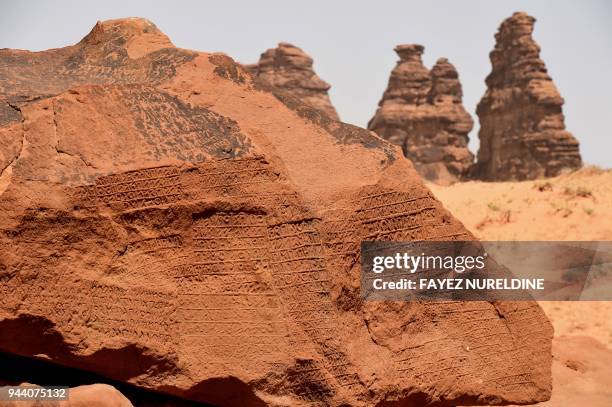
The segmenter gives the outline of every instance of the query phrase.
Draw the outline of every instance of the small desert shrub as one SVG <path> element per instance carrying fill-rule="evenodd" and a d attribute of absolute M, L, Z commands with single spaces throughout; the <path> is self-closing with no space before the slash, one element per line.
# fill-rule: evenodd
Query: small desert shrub
<path fill-rule="evenodd" d="M 564 218 L 568 217 L 573 214 L 573 210 L 567 206 L 563 207 L 557 207 L 554 212 L 555 214 L 559 214 Z"/>
<path fill-rule="evenodd" d="M 553 187 L 551 183 L 547 181 L 547 182 L 542 183 L 538 183 L 533 186 L 537 189 L 537 190 L 541 192 L 548 191 L 552 191 Z"/>
<path fill-rule="evenodd" d="M 592 191 L 585 187 L 579 186 L 574 188 L 570 187 L 566 187 L 564 190 L 564 194 L 573 197 L 581 197 L 585 198 L 593 196 L 592 195 Z"/>
<path fill-rule="evenodd" d="M 488 208 L 494 211 L 499 211 L 500 209 L 495 203 L 491 202 L 489 202 L 487 206 L 488 206 Z"/>

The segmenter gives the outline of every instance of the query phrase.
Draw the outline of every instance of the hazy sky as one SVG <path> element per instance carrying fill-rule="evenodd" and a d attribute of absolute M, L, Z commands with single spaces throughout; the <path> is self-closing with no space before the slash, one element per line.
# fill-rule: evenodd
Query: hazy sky
<path fill-rule="evenodd" d="M 476 106 L 485 89 L 484 79 L 490 71 L 489 53 L 494 45 L 494 35 L 501 21 L 516 11 L 525 11 L 537 18 L 534 36 L 542 49 L 541 55 L 565 101 L 566 126 L 580 141 L 583 158 L 586 163 L 612 167 L 612 133 L 609 126 L 612 116 L 612 2 L 604 0 L 580 1 L 488 1 L 484 0 L 452 1 L 342 1 L 338 0 L 264 1 L 242 0 L 224 1 L 126 1 L 0 1 L 0 47 L 40 50 L 76 43 L 89 32 L 97 20 L 133 16 L 146 17 L 155 23 L 179 47 L 208 51 L 223 51 L 240 62 L 249 63 L 257 61 L 260 53 L 282 41 L 294 43 L 313 56 L 317 73 L 332 85 L 331 98 L 343 121 L 364 126 L 374 113 L 397 57 L 393 50 L 395 44 L 418 43 L 425 46 L 424 63 L 430 68 L 439 57 L 446 57 L 457 67 L 464 90 L 465 107 L 474 117 L 476 125 L 470 136 L 470 146 L 475 153 L 478 144 Z"/>

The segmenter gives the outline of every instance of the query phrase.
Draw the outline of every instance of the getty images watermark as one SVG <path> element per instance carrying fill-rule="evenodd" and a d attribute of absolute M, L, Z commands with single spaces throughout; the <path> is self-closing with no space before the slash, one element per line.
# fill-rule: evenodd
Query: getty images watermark
<path fill-rule="evenodd" d="M 489 242 L 456 241 L 452 242 L 363 242 L 361 249 L 362 259 L 361 294 L 367 300 L 533 300 L 612 300 L 612 242 Z"/>

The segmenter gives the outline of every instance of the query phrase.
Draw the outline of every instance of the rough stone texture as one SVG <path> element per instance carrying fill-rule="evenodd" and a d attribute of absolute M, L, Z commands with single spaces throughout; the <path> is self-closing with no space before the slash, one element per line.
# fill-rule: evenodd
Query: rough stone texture
<path fill-rule="evenodd" d="M 328 93 L 331 86 L 317 75 L 313 69 L 313 59 L 301 49 L 289 43 L 279 43 L 277 47 L 269 49 L 262 54 L 257 64 L 245 65 L 246 69 L 255 77 L 256 82 L 287 91 L 291 95 L 301 100 L 307 104 L 329 115 L 332 119 L 339 120 L 339 116 L 331 103 Z"/>
<path fill-rule="evenodd" d="M 532 38 L 535 19 L 523 12 L 517 12 L 503 22 L 496 35 L 496 46 L 490 54 L 492 70 L 486 79 L 487 89 L 476 110 L 480 120 L 480 146 L 473 172 L 474 177 L 486 180 L 521 180 L 555 176 L 564 170 L 582 167 L 578 141 L 565 128 L 562 107 L 564 102 L 547 71 L 544 63 L 539 56 L 540 48 Z"/>
<path fill-rule="evenodd" d="M 224 406 L 301 405 L 341 406 L 440 405 L 533 402 L 550 398 L 551 326 L 537 303 L 440 302 L 365 303 L 359 298 L 359 245 L 362 240 L 474 239 L 472 235 L 433 197 L 402 152 L 366 130 L 338 122 L 280 91 L 262 92 L 240 66 L 224 55 L 178 50 L 149 21 L 129 19 L 100 23 L 76 46 L 36 53 L 0 49 L 0 93 L 12 111 L 0 130 L 0 351 L 36 358 L 101 374 L 111 379 L 193 400 Z"/>
<path fill-rule="evenodd" d="M 469 140 L 468 135 L 473 126 L 473 121 L 462 105 L 462 90 L 455 67 L 444 58 L 439 59 L 430 72 L 423 64 L 421 58 L 424 48 L 420 45 L 398 45 L 395 49 L 400 58 L 390 77 L 388 87 L 384 93 L 375 116 L 370 120 L 368 127 L 382 137 L 402 147 L 404 153 L 413 163 L 421 176 L 428 180 L 445 184 L 464 178 L 473 163 L 473 156 L 467 146 Z"/>

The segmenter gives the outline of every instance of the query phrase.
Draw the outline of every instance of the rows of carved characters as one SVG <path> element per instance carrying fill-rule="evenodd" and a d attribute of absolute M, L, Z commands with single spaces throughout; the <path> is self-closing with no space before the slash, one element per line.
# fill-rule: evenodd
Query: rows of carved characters
<path fill-rule="evenodd" d="M 210 161 L 188 170 L 180 170 L 175 167 L 161 167 L 127 172 L 98 178 L 94 184 L 75 188 L 73 194 L 76 207 L 87 208 L 94 208 L 98 206 L 109 206 L 119 211 L 136 209 L 152 206 L 168 205 L 185 199 L 189 200 L 208 199 L 218 197 L 232 197 L 238 202 L 263 206 L 279 222 L 288 221 L 295 218 L 306 216 L 307 211 L 301 203 L 299 195 L 282 182 L 282 177 L 261 159 L 245 158 L 245 159 Z"/>
<path fill-rule="evenodd" d="M 183 353 L 205 355 L 210 362 L 207 369 L 217 369 L 231 362 L 245 370 L 258 370 L 263 365 L 282 362 L 290 352 L 289 342 L 291 334 L 279 300 L 270 283 L 269 258 L 266 236 L 266 216 L 258 213 L 218 211 L 203 215 L 193 222 L 191 232 L 193 245 L 189 264 L 176 276 L 179 300 L 178 311 L 179 332 Z"/>
<path fill-rule="evenodd" d="M 283 386 L 291 390 L 304 404 L 315 406 L 332 404 L 328 401 L 335 400 L 341 403 L 343 395 L 341 391 L 339 392 L 337 386 L 337 381 L 326 368 L 324 364 L 318 359 L 300 359 L 290 366 L 274 366 L 276 372 L 283 372 Z"/>
<path fill-rule="evenodd" d="M 322 364 L 342 387 L 351 391 L 362 385 L 336 336 L 334 330 L 336 318 L 334 306 L 331 300 L 329 275 L 326 266 L 324 247 L 318 226 L 314 220 L 294 223 L 273 225 L 268 228 L 274 275 L 273 281 L 281 296 L 285 308 L 290 316 L 295 319 L 316 345 Z"/>
<path fill-rule="evenodd" d="M 99 177 L 94 184 L 75 188 L 74 195 L 75 202 L 77 207 L 92 208 L 99 206 L 109 206 L 118 210 L 127 210 L 153 206 L 165 205 L 180 201 L 183 197 L 182 187 L 179 170 L 175 167 L 158 167 Z"/>
<path fill-rule="evenodd" d="M 147 288 L 159 290 L 165 292 L 175 292 L 175 277 L 189 257 L 189 249 L 186 245 L 184 236 L 180 234 L 174 234 L 153 238 L 149 238 L 132 242 L 126 246 L 125 251 L 113 261 L 112 269 L 121 277 L 122 282 L 134 287 L 146 285 Z"/>
<path fill-rule="evenodd" d="M 194 279 L 202 280 L 207 267 L 218 267 L 223 261 L 226 274 L 250 268 L 245 262 L 254 261 L 261 268 L 266 269 L 265 256 L 257 252 L 257 243 L 261 243 L 262 235 L 249 226 L 239 228 L 250 238 L 259 239 L 255 246 L 255 257 L 238 247 L 234 247 L 231 259 L 222 260 L 223 254 L 214 251 L 210 244 L 217 245 L 220 240 L 227 240 L 231 238 L 231 228 L 217 228 L 219 234 L 215 236 L 208 233 L 198 235 L 200 229 L 196 226 L 194 230 L 194 242 L 201 241 L 208 241 L 210 245 L 193 249 L 197 252 L 195 259 L 202 260 L 202 256 L 207 258 L 203 261 L 196 261 L 191 263 L 184 268 L 185 273 L 178 272 L 177 276 L 180 280 L 179 287 L 187 286 L 193 287 Z M 259 174 L 264 174 L 265 182 L 275 182 L 275 177 L 271 180 L 265 169 L 261 169 L 261 162 L 257 160 L 233 160 L 223 164 L 227 168 L 209 168 L 203 186 L 208 186 L 212 190 L 220 190 L 231 193 L 240 192 L 235 189 L 227 188 L 229 184 L 239 185 L 243 182 L 248 185 L 246 177 L 253 178 L 253 171 Z M 313 273 L 299 273 L 297 277 L 290 274 L 284 276 L 281 284 L 298 284 L 303 286 L 326 285 L 325 277 L 325 269 L 318 265 L 318 270 Z M 306 325 L 307 335 L 320 337 L 319 342 L 325 344 L 333 338 L 330 321 L 328 317 L 321 320 L 301 321 L 302 326 Z M 248 278 L 240 280 L 233 279 L 230 289 L 245 288 L 250 291 L 265 292 L 267 287 L 261 285 L 259 281 Z M 303 310 L 305 305 L 312 306 L 313 303 L 304 304 L 293 301 L 287 309 L 289 315 L 293 318 L 299 317 L 299 312 Z M 291 216 L 291 208 L 296 206 L 296 194 L 278 194 L 282 200 L 288 196 L 294 200 L 285 205 L 288 209 L 289 216 Z M 332 364 L 330 368 L 336 371 L 339 379 L 344 383 L 346 375 L 342 368 Z M 228 172 L 235 174 L 244 178 L 236 178 L 230 182 L 223 183 L 222 175 Z M 327 297 L 327 304 L 323 303 L 320 314 L 329 315 L 331 311 L 331 305 Z M 209 177 L 221 176 L 219 181 Z M 327 286 L 317 288 L 326 290 L 329 295 Z M 208 290 L 212 284 L 205 284 Z M 214 277 L 217 281 L 222 277 Z M 194 172 L 188 172 L 190 177 Z M 314 308 L 321 308 L 320 304 Z M 215 274 L 219 273 L 218 269 Z"/>
<path fill-rule="evenodd" d="M 304 207 L 297 192 L 293 191 L 281 174 L 270 166 L 265 160 L 258 158 L 246 158 L 238 160 L 213 161 L 201 165 L 194 171 L 185 172 L 182 176 L 183 184 L 192 186 L 188 193 L 191 199 L 231 198 L 233 202 L 240 202 L 246 205 L 255 205 L 265 208 L 268 215 L 272 217 L 268 222 L 286 222 L 298 218 L 307 216 L 307 211 Z"/>
<path fill-rule="evenodd" d="M 118 338 L 159 349 L 172 349 L 175 343 L 175 339 L 172 334 L 174 327 L 175 299 L 157 291 L 140 288 L 137 290 L 85 280 L 77 281 L 67 281 L 45 280 L 38 278 L 29 284 L 23 285 L 25 300 L 21 312 L 34 315 L 50 315 L 53 322 L 60 332 L 68 327 L 77 326 L 81 329 L 91 330 L 87 337 Z M 94 332 L 102 334 L 97 336 Z"/>
<path fill-rule="evenodd" d="M 202 190 L 222 196 L 245 198 L 251 201 L 264 202 L 264 207 L 273 208 L 275 221 L 282 219 L 291 219 L 297 216 L 303 216 L 304 212 L 299 209 L 300 202 L 296 192 L 278 192 L 279 186 L 279 178 L 278 174 L 271 172 L 268 165 L 260 160 L 235 160 L 230 162 L 214 163 L 212 168 L 200 166 L 197 172 L 193 172 L 189 175 L 195 178 Z M 259 266 L 268 271 L 268 264 L 262 260 L 270 255 L 262 256 L 261 251 L 266 251 L 267 239 L 260 233 L 258 228 L 254 229 L 245 225 L 242 229 L 245 236 L 252 240 L 251 248 L 255 251 L 254 261 L 262 262 Z M 202 248 L 206 251 L 212 251 L 220 246 L 220 239 L 226 240 L 232 237 L 224 228 L 220 228 L 218 234 L 213 237 L 205 233 L 194 238 L 201 239 L 208 245 Z M 252 254 L 245 251 L 245 247 L 236 247 L 234 257 L 241 257 L 248 258 Z M 288 274 L 282 276 L 284 283 L 289 284 L 295 281 L 297 277 Z M 297 313 L 298 309 L 284 307 L 286 312 L 294 318 Z M 298 277 L 301 283 L 306 283 L 308 278 L 314 278 L 305 274 Z M 213 254 L 211 261 L 220 261 L 219 254 Z M 234 178 L 228 180 L 226 174 L 232 174 Z M 253 180 L 257 181 L 258 185 L 253 188 Z M 244 265 L 239 261 L 237 267 Z M 251 281 L 246 284 L 258 284 Z M 198 270 L 198 274 L 202 274 L 202 270 Z M 288 339 L 293 343 L 295 339 Z"/>
<path fill-rule="evenodd" d="M 414 240 L 442 240 L 468 238 L 469 234 L 462 230 L 461 225 L 457 222 L 453 225 L 440 221 L 440 206 L 430 194 L 425 191 L 421 191 L 421 195 L 417 196 L 404 192 L 390 191 L 381 188 L 364 193 L 358 199 L 358 209 L 355 219 L 358 224 L 361 240 L 387 240 L 391 241 Z"/>
<path fill-rule="evenodd" d="M 359 264 L 360 247 L 361 241 L 359 240 L 358 231 L 354 220 L 351 213 L 343 213 L 339 219 L 325 219 L 321 225 L 321 232 L 324 243 L 326 260 L 329 268 L 338 271 L 338 275 L 345 275 L 348 279 L 359 278 L 359 274 L 354 275 L 349 273 Z"/>
<path fill-rule="evenodd" d="M 428 315 L 436 325 L 442 328 L 437 330 L 438 335 L 415 336 L 416 341 L 398 353 L 394 363 L 401 377 L 424 383 L 431 383 L 448 377 L 466 382 L 481 383 L 483 377 L 487 377 L 485 381 L 514 392 L 518 384 L 533 383 L 532 361 L 536 355 L 530 354 L 531 350 L 520 348 L 512 335 L 508 330 L 507 323 L 492 312 L 492 305 L 486 302 L 471 302 L 469 308 L 465 308 L 465 303 L 454 301 L 422 302 L 426 309 L 422 312 Z M 524 336 L 540 336 L 545 337 L 536 311 L 531 306 L 520 309 L 512 323 L 525 322 Z M 423 355 L 437 356 L 435 361 L 423 362 Z M 476 371 L 473 363 L 465 363 L 470 358 L 477 358 Z M 509 376 L 508 372 L 517 370 L 509 366 L 518 366 L 518 372 Z"/>

